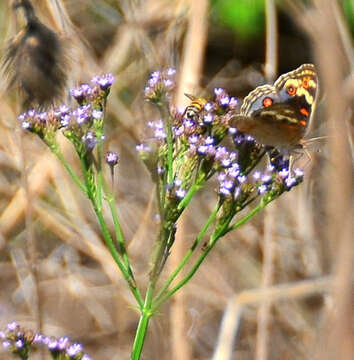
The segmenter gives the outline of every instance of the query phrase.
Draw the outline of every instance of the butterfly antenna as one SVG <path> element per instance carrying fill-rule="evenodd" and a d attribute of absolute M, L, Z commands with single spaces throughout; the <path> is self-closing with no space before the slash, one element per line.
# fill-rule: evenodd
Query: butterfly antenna
<path fill-rule="evenodd" d="M 307 144 L 321 140 L 325 140 L 329 138 L 329 136 L 318 136 L 320 137 L 316 137 L 304 140 L 304 143 Z"/>

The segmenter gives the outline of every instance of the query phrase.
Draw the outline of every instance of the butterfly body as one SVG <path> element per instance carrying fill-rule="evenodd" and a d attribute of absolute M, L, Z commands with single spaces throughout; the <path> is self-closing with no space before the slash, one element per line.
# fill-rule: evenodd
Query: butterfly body
<path fill-rule="evenodd" d="M 266 85 L 260 86 L 251 92 L 244 100 L 239 113 L 231 121 L 231 125 L 236 127 L 240 131 L 248 134 L 252 136 L 260 143 L 266 145 L 275 147 L 281 150 L 288 150 L 297 146 L 301 141 L 305 135 L 313 113 L 315 105 L 318 84 L 315 69 L 312 64 L 304 64 L 295 70 L 282 75 L 275 81 L 274 85 Z"/>

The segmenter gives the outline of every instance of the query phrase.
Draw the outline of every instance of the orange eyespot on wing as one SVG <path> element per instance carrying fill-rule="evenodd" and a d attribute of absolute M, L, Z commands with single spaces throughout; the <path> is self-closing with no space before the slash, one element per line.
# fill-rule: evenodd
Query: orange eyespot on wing
<path fill-rule="evenodd" d="M 294 96 L 295 95 L 297 91 L 297 87 L 296 87 L 292 85 L 291 85 L 287 87 L 287 93 L 292 96 Z"/>
<path fill-rule="evenodd" d="M 299 124 L 305 127 L 307 126 L 307 122 L 305 120 L 302 120 L 298 123 L 301 123 Z"/>
<path fill-rule="evenodd" d="M 305 116 L 308 117 L 309 115 L 309 111 L 305 108 L 300 108 L 300 113 Z"/>
<path fill-rule="evenodd" d="M 269 97 L 265 97 L 267 98 L 264 98 L 263 102 L 263 106 L 266 107 L 270 107 L 273 103 L 273 99 Z"/>
<path fill-rule="evenodd" d="M 302 82 L 302 87 L 306 89 L 309 88 L 309 83 L 308 79 L 304 79 Z"/>

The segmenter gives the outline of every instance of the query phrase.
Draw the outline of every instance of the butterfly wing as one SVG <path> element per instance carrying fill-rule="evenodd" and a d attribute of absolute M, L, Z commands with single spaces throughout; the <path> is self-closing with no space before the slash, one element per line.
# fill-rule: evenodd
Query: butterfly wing
<path fill-rule="evenodd" d="M 291 147 L 297 144 L 304 136 L 312 114 L 316 98 L 317 82 L 317 77 L 312 64 L 304 64 L 297 69 L 281 76 L 277 79 L 273 86 L 269 85 L 265 85 L 258 87 L 254 90 L 245 98 L 239 114 L 233 117 L 231 124 L 241 131 L 252 135 L 260 143 L 276 147 Z"/>

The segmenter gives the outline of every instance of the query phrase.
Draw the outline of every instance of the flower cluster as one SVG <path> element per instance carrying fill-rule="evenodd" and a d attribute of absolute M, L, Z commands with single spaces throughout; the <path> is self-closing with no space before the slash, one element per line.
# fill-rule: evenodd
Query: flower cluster
<path fill-rule="evenodd" d="M 94 77 L 89 84 L 81 84 L 78 88 L 71 90 L 71 95 L 75 98 L 79 105 L 78 107 L 72 109 L 66 105 L 62 105 L 47 112 L 38 112 L 32 109 L 18 116 L 18 118 L 21 123 L 22 128 L 37 134 L 51 147 L 55 142 L 55 134 L 58 129 L 62 129 L 64 134 L 74 145 L 78 153 L 81 155 L 94 149 L 98 142 L 104 140 L 103 129 L 103 113 L 106 99 L 110 91 L 114 78 L 112 74 L 107 74 L 100 77 L 98 76 Z"/>
<path fill-rule="evenodd" d="M 172 135 L 172 144 L 170 148 L 172 159 L 173 182 L 167 184 L 167 197 L 176 199 L 172 206 L 184 198 L 193 185 L 204 182 L 215 174 L 219 185 L 217 191 L 220 201 L 228 204 L 231 213 L 237 209 L 242 208 L 258 197 L 275 198 L 284 192 L 299 184 L 303 178 L 303 173 L 301 169 L 289 170 L 289 160 L 274 149 L 270 149 L 256 142 L 254 138 L 237 130 L 237 128 L 231 126 L 231 119 L 239 110 L 240 103 L 236 98 L 231 96 L 222 88 L 215 88 L 212 99 L 197 98 L 191 95 L 186 95 L 192 102 L 184 109 L 175 109 L 166 102 L 159 101 L 164 97 L 163 91 L 171 91 L 162 85 L 165 77 L 166 72 L 154 72 L 148 81 L 145 93 L 146 97 L 158 106 L 168 108 L 163 113 L 168 114 L 169 119 L 161 119 L 153 122 L 149 122 L 150 134 L 148 142 L 137 146 L 138 152 L 156 179 L 156 173 L 162 183 L 166 182 L 166 177 L 168 161 L 168 126 L 170 126 Z M 266 161 L 260 162 L 266 153 L 268 153 L 268 165 L 261 165 Z"/>
<path fill-rule="evenodd" d="M 84 353 L 82 345 L 79 343 L 72 343 L 68 337 L 62 337 L 58 339 L 54 337 L 50 337 L 37 333 L 22 329 L 16 322 L 12 322 L 6 325 L 5 331 L 0 331 L 0 338 L 2 341 L 3 348 L 22 359 L 28 358 L 29 351 L 43 345 L 48 349 L 54 359 L 77 360 L 91 360 L 90 356 Z"/>
<path fill-rule="evenodd" d="M 172 68 L 162 71 L 155 71 L 151 74 L 146 86 L 144 90 L 145 99 L 153 103 L 158 103 L 162 102 L 168 98 L 170 93 L 175 87 L 175 78 L 176 70 Z"/>

